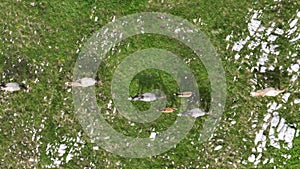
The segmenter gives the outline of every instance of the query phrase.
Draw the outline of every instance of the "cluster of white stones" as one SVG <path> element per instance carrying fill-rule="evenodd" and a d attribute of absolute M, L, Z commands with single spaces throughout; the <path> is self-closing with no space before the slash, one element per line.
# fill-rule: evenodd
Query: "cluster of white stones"
<path fill-rule="evenodd" d="M 264 13 L 264 9 L 258 10 L 250 9 L 247 24 L 248 22 L 248 28 L 245 32 L 237 35 L 242 37 L 240 40 L 232 41 L 231 38 L 236 36 L 233 32 L 225 38 L 229 42 L 226 49 L 233 51 L 234 55 L 226 57 L 226 59 L 239 65 L 238 70 L 247 70 L 253 73 L 253 78 L 248 80 L 253 84 L 251 86 L 255 91 L 257 86 L 266 87 L 275 87 L 268 84 L 262 84 L 262 81 L 258 78 L 258 74 L 262 75 L 267 72 L 274 71 L 276 67 L 282 72 L 286 72 L 291 77 L 288 86 L 285 86 L 286 92 L 281 97 L 281 103 L 271 102 L 268 105 L 268 111 L 265 115 L 260 129 L 256 132 L 255 141 L 254 139 L 255 146 L 252 150 L 252 153 L 247 160 L 243 160 L 243 164 L 247 164 L 247 161 L 254 164 L 255 166 L 262 162 L 263 164 L 270 163 L 274 163 L 275 159 L 263 158 L 263 152 L 267 151 L 267 147 L 291 149 L 293 145 L 293 139 L 299 136 L 299 130 L 297 131 L 296 124 L 288 123 L 286 119 L 281 117 L 286 112 L 287 108 L 300 103 L 300 99 L 295 97 L 292 101 L 290 96 L 297 96 L 293 93 L 297 93 L 300 91 L 299 87 L 299 83 L 297 80 L 300 74 L 300 60 L 296 51 L 300 49 L 299 41 L 300 37 L 299 30 L 297 26 L 300 15 L 300 11 L 296 11 L 296 13 L 288 22 L 288 29 L 286 29 L 279 27 L 277 21 L 275 21 L 263 24 L 262 20 Z M 290 42 L 292 50 L 289 51 L 288 54 L 282 54 L 278 47 L 282 44 L 278 43 L 278 39 L 286 39 Z M 252 129 L 256 129 L 260 125 L 261 121 L 256 117 L 253 121 Z M 286 65 L 279 65 L 281 57 L 282 58 L 289 60 Z M 237 82 L 239 79 L 238 75 L 232 79 Z M 291 156 L 289 155 L 285 155 L 288 160 Z M 278 14 L 282 12 L 281 10 L 277 10 Z M 268 80 L 267 75 L 263 79 Z M 271 6 L 271 8 L 276 8 L 276 4 L 275 6 Z M 299 112 L 291 112 L 295 114 Z"/>
<path fill-rule="evenodd" d="M 47 144 L 46 153 L 47 156 L 51 159 L 52 163 L 44 166 L 46 168 L 60 168 L 62 164 L 63 165 L 67 163 L 75 157 L 79 156 L 81 152 L 81 151 L 85 146 L 86 142 L 82 139 L 82 134 L 83 133 L 79 132 L 77 137 L 71 137 L 63 136 L 61 141 L 59 144 L 58 142 L 50 143 Z"/>
<path fill-rule="evenodd" d="M 268 108 L 268 113 L 264 116 L 263 123 L 260 130 L 256 133 L 255 139 L 254 142 L 256 146 L 256 147 L 252 149 L 253 154 L 250 155 L 248 159 L 249 162 L 253 162 L 255 166 L 256 165 L 260 163 L 262 159 L 262 156 L 263 152 L 267 150 L 267 147 L 271 146 L 276 148 L 279 149 L 282 147 L 286 149 L 291 149 L 292 147 L 294 137 L 299 135 L 299 130 L 297 135 L 296 130 L 296 124 L 291 124 L 287 123 L 285 119 L 280 117 L 278 112 L 281 107 L 282 109 L 282 105 L 275 102 L 273 102 L 268 104 L 269 110 Z M 265 158 L 263 162 L 263 164 L 267 163 L 269 159 Z"/>

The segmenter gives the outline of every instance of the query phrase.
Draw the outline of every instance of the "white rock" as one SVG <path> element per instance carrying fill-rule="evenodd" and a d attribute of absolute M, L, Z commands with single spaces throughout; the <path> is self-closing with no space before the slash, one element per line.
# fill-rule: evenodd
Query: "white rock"
<path fill-rule="evenodd" d="M 272 126 L 269 130 L 269 136 L 274 136 L 275 132 L 274 128 Z"/>
<path fill-rule="evenodd" d="M 106 140 L 110 139 L 110 136 L 107 136 L 103 138 Z"/>
<path fill-rule="evenodd" d="M 254 165 L 257 166 L 260 162 L 260 160 L 258 160 L 254 162 Z"/>
<path fill-rule="evenodd" d="M 268 112 L 274 112 L 272 111 L 276 110 L 277 104 L 278 103 L 274 102 L 269 106 Z"/>
<path fill-rule="evenodd" d="M 236 121 L 234 120 L 232 121 L 231 122 L 232 125 L 236 124 Z"/>
<path fill-rule="evenodd" d="M 257 144 L 257 143 L 263 140 L 264 135 L 263 134 L 264 130 L 259 130 L 258 134 L 257 132 L 254 142 L 256 146 Z"/>
<path fill-rule="evenodd" d="M 278 135 L 278 139 L 280 140 L 284 140 L 286 129 L 287 131 L 288 125 L 286 124 L 285 123 L 279 132 Z"/>
<path fill-rule="evenodd" d="M 254 50 L 256 47 L 260 45 L 260 42 L 255 41 L 251 41 L 249 45 L 248 44 L 248 48 L 251 50 Z M 250 57 L 249 54 L 247 59 L 251 58 Z"/>
<path fill-rule="evenodd" d="M 69 153 L 66 158 L 66 163 L 68 163 L 73 157 L 73 155 Z"/>
<path fill-rule="evenodd" d="M 235 60 L 236 60 L 240 58 L 240 56 L 241 55 L 237 54 L 234 56 Z"/>
<path fill-rule="evenodd" d="M 290 159 L 291 155 L 283 154 L 281 156 L 287 159 Z"/>
<path fill-rule="evenodd" d="M 261 154 L 260 152 L 256 159 L 256 161 L 260 160 L 262 156 L 262 152 Z"/>
<path fill-rule="evenodd" d="M 294 102 L 294 104 L 299 104 L 300 103 L 300 99 L 295 99 Z"/>
<path fill-rule="evenodd" d="M 278 149 L 280 149 L 280 145 L 279 142 L 274 140 L 275 139 L 270 139 L 270 145 Z"/>
<path fill-rule="evenodd" d="M 261 145 L 262 149 L 265 149 L 267 141 L 266 141 L 266 139 L 264 141 L 262 141 Z M 266 137 L 265 137 L 266 138 Z"/>
<path fill-rule="evenodd" d="M 299 40 L 300 39 L 300 35 L 298 35 L 298 36 L 290 40 L 290 42 L 294 42 Z"/>
<path fill-rule="evenodd" d="M 270 120 L 271 114 L 269 113 L 267 114 L 266 114 L 263 120 L 265 121 L 263 122 L 268 122 L 269 118 Z"/>
<path fill-rule="evenodd" d="M 266 164 L 267 163 L 269 159 L 267 157 L 263 162 L 263 164 Z"/>
<path fill-rule="evenodd" d="M 219 145 L 215 147 L 214 150 L 216 151 L 222 149 L 222 145 Z"/>
<path fill-rule="evenodd" d="M 270 54 L 270 48 L 269 50 L 268 43 L 267 42 L 263 42 L 261 43 L 262 49 L 263 51 L 268 54 L 269 52 Z"/>
<path fill-rule="evenodd" d="M 261 16 L 258 15 L 263 11 L 253 10 L 253 14 L 254 13 L 252 17 L 252 19 L 256 19 Z"/>
<path fill-rule="evenodd" d="M 285 135 L 284 139 L 286 143 L 292 143 L 292 141 L 293 141 L 296 130 L 294 128 L 288 127 L 285 133 Z"/>
<path fill-rule="evenodd" d="M 299 68 L 299 66 L 296 62 L 296 64 L 292 64 L 291 67 L 291 68 L 294 72 L 298 72 Z"/>
<path fill-rule="evenodd" d="M 174 31 L 175 33 L 179 33 L 181 29 L 180 28 L 176 28 Z"/>
<path fill-rule="evenodd" d="M 62 161 L 56 158 L 54 159 L 53 160 L 54 163 L 53 164 L 57 166 L 59 166 L 62 162 Z"/>
<path fill-rule="evenodd" d="M 297 75 L 293 75 L 290 81 L 293 82 L 295 82 L 298 78 L 298 76 Z"/>
<path fill-rule="evenodd" d="M 256 155 L 252 154 L 248 157 L 248 161 L 252 163 L 255 161 L 255 156 Z"/>
<path fill-rule="evenodd" d="M 149 137 L 151 141 L 155 141 L 154 140 L 156 136 L 156 132 L 151 132 L 150 137 Z"/>
<path fill-rule="evenodd" d="M 268 36 L 271 34 L 274 29 L 275 24 L 274 26 L 273 24 L 269 27 L 267 28 L 269 29 L 267 29 L 265 34 Z"/>
<path fill-rule="evenodd" d="M 266 29 L 264 26 L 260 26 L 258 30 L 256 31 L 261 32 L 262 32 L 266 30 Z M 258 38 L 262 38 L 264 36 L 261 34 L 256 33 L 256 34 Z"/>
<path fill-rule="evenodd" d="M 263 134 L 261 139 L 263 143 L 264 142 L 267 140 L 267 137 L 264 135 Z"/>
<path fill-rule="evenodd" d="M 294 27 L 292 28 L 288 30 L 287 29 L 287 34 L 290 35 L 294 33 L 297 29 L 297 27 Z"/>
<path fill-rule="evenodd" d="M 290 149 L 293 147 L 293 142 L 289 142 L 286 148 L 287 149 L 289 150 Z"/>
<path fill-rule="evenodd" d="M 272 42 L 276 40 L 277 38 L 277 36 L 276 35 L 272 35 L 272 34 L 268 37 L 268 41 L 271 41 Z"/>
<path fill-rule="evenodd" d="M 257 149 L 257 152 L 261 153 L 263 150 L 262 146 L 263 145 L 259 144 L 256 149 Z"/>
<path fill-rule="evenodd" d="M 276 45 L 270 44 L 270 50 L 271 54 L 279 55 L 280 51 L 278 51 L 275 49 L 279 47 L 279 45 Z"/>
<path fill-rule="evenodd" d="M 279 116 L 279 114 L 280 113 L 276 112 L 271 113 L 274 115 L 272 116 Z"/>
<path fill-rule="evenodd" d="M 68 147 L 64 144 L 61 144 L 58 150 L 59 155 L 60 157 L 63 156 L 66 151 L 65 149 Z"/>
<path fill-rule="evenodd" d="M 259 27 L 261 23 L 261 21 L 255 19 L 251 19 L 250 23 L 248 23 L 248 30 L 251 36 L 253 36 Z"/>
<path fill-rule="evenodd" d="M 269 123 L 263 123 L 262 128 L 262 130 L 266 130 L 269 125 Z"/>
<path fill-rule="evenodd" d="M 278 132 L 282 131 L 281 130 L 284 126 L 286 120 L 283 118 L 282 117 L 276 131 Z"/>
<path fill-rule="evenodd" d="M 276 69 L 275 68 L 273 65 L 270 65 L 268 68 L 268 70 L 272 71 Z"/>
<path fill-rule="evenodd" d="M 264 54 L 264 52 L 260 58 L 259 57 L 258 64 L 261 65 L 265 65 L 265 61 L 266 63 L 269 59 L 268 58 L 268 54 Z"/>
<path fill-rule="evenodd" d="M 98 146 L 94 146 L 93 149 L 94 150 L 99 150 L 99 147 Z"/>
<path fill-rule="evenodd" d="M 285 31 L 279 28 L 276 28 L 275 33 L 279 35 L 282 35 L 284 32 Z"/>
<path fill-rule="evenodd" d="M 263 66 L 260 68 L 260 72 L 263 73 L 265 73 L 267 69 L 267 67 Z"/>
<path fill-rule="evenodd" d="M 287 102 L 290 95 L 290 93 L 285 93 L 282 97 L 282 101 L 286 103 Z"/>
<path fill-rule="evenodd" d="M 276 108 L 276 110 L 280 109 L 282 106 L 282 104 L 279 104 Z"/>
<path fill-rule="evenodd" d="M 242 48 L 243 48 L 244 44 L 242 40 L 237 42 L 236 42 L 233 47 L 232 50 L 235 51 L 239 52 Z"/>
<path fill-rule="evenodd" d="M 271 120 L 271 127 L 276 127 L 278 124 L 280 120 L 280 117 L 278 116 L 274 116 Z"/>
<path fill-rule="evenodd" d="M 290 22 L 289 26 L 291 27 L 289 28 L 292 28 L 297 24 L 298 20 L 296 17 L 294 20 Z"/>
<path fill-rule="evenodd" d="M 116 18 L 115 14 L 112 19 L 112 22 L 115 22 Z"/>

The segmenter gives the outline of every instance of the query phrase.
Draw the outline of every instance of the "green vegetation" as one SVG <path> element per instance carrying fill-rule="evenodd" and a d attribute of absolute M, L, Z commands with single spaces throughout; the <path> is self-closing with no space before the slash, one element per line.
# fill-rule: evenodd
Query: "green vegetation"
<path fill-rule="evenodd" d="M 2 0 L 0 4 L 0 79 L 3 84 L 11 81 L 20 82 L 24 81 L 29 88 L 29 92 L 23 91 L 12 93 L 0 92 L 0 168 L 46 168 L 53 164 L 56 158 L 63 159 L 61 165 L 52 165 L 53 168 L 196 168 L 234 168 L 248 168 L 253 167 L 253 163 L 249 163 L 247 159 L 251 155 L 256 132 L 260 129 L 268 109 L 267 104 L 273 101 L 283 104 L 283 108 L 278 113 L 290 124 L 296 124 L 298 130 L 300 123 L 299 104 L 291 104 L 295 99 L 300 98 L 299 89 L 299 78 L 293 83 L 289 82 L 292 77 L 287 71 L 290 65 L 300 59 L 299 54 L 292 59 L 285 57 L 299 51 L 300 41 L 290 42 L 288 38 L 281 36 L 277 39 L 279 55 L 272 54 L 268 56 L 270 61 L 269 66 L 277 60 L 275 70 L 264 73 L 257 71 L 250 72 L 250 68 L 255 66 L 258 58 L 251 56 L 248 61 L 234 60 L 236 52 L 232 50 L 233 43 L 245 38 L 249 34 L 247 24 L 251 17 L 250 9 L 263 10 L 262 24 L 267 27 L 273 22 L 284 30 L 288 30 L 290 19 L 295 18 L 300 6 L 299 1 L 275 2 L 270 0 L 254 3 L 244 0 L 209 1 L 201 0 L 171 2 L 151 1 L 102 1 L 92 0 L 67 1 L 50 0 L 36 1 Z M 131 14 L 150 11 L 155 12 L 163 12 L 175 15 L 185 19 L 193 23 L 208 36 L 220 57 L 226 74 L 227 86 L 227 98 L 226 107 L 220 124 L 210 142 L 199 143 L 198 139 L 205 117 L 197 119 L 192 129 L 180 143 L 170 150 L 154 157 L 135 159 L 124 158 L 108 152 L 103 149 L 95 150 L 97 145 L 91 142 L 90 138 L 85 134 L 74 113 L 72 94 L 64 82 L 71 81 L 74 66 L 80 50 L 93 33 L 112 20 Z M 179 42 L 164 36 L 144 34 L 129 38 L 117 45 L 114 51 L 110 51 L 98 70 L 98 75 L 102 80 L 102 85 L 96 87 L 98 105 L 104 108 L 101 112 L 109 123 L 119 132 L 132 137 L 149 137 L 152 130 L 163 131 L 175 121 L 177 112 L 170 114 L 164 114 L 156 121 L 146 124 L 135 123 L 134 127 L 128 120 L 120 115 L 111 113 L 112 109 L 106 108 L 112 98 L 111 93 L 111 82 L 114 71 L 124 58 L 136 51 L 154 47 L 168 50 L 180 57 L 184 62 L 196 57 L 193 51 Z M 179 90 L 175 80 L 168 74 L 161 71 L 151 69 L 139 73 L 132 81 L 129 91 L 131 95 L 160 89 L 164 91 L 168 99 L 167 105 L 176 107 L 180 106 L 179 100 L 172 95 Z M 293 142 L 293 149 L 287 150 L 266 146 L 267 150 L 262 153 L 265 158 L 274 158 L 274 163 L 263 164 L 259 163 L 257 168 L 271 168 L 275 166 L 282 168 L 298 168 L 300 157 L 300 137 L 296 137 Z M 210 97 L 210 84 L 206 70 L 199 59 L 194 59 L 187 64 L 194 72 L 202 101 L 199 106 L 205 110 L 209 110 Z M 266 87 L 286 88 L 291 94 L 287 103 L 283 103 L 281 97 L 267 98 L 256 98 L 250 97 L 251 85 L 259 89 Z M 256 55 L 260 55 L 261 51 L 257 49 L 252 51 L 245 48 L 238 53 L 243 57 L 252 52 Z M 67 144 L 66 152 L 60 157 L 57 150 L 61 144 Z M 134 104 L 139 110 L 146 110 L 151 103 Z M 254 116 L 258 119 L 257 128 L 252 128 Z M 73 156 L 69 162 L 65 160 L 70 151 Z M 289 153 L 292 157 L 288 160 L 281 155 Z M 250 83 L 253 78 L 258 80 L 257 86 Z M 223 145 L 222 150 L 213 150 L 217 145 Z M 232 33 L 231 39 L 227 42 L 226 37 Z M 299 34 L 299 29 L 293 34 Z M 279 15 L 278 10 L 282 11 Z"/>

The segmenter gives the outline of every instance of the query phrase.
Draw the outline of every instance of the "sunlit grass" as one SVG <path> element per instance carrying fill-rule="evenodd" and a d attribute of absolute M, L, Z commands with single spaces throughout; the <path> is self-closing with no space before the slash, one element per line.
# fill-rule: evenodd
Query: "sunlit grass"
<path fill-rule="evenodd" d="M 0 93 L 0 155 L 0 167 L 5 168 L 41 168 L 54 163 L 51 158 L 55 158 L 58 154 L 46 155 L 47 144 L 56 144 L 68 143 L 67 153 L 62 156 L 66 158 L 68 151 L 82 145 L 75 146 L 78 137 L 85 142 L 81 148 L 74 151 L 74 157 L 66 165 L 64 160 L 60 167 L 65 168 L 148 168 L 192 168 L 210 166 L 207 168 L 231 168 L 234 164 L 241 168 L 254 167 L 251 163 L 243 165 L 240 159 L 247 159 L 251 154 L 255 133 L 259 127 L 252 130 L 251 113 L 262 119 L 267 109 L 266 104 L 273 100 L 279 102 L 281 98 L 251 98 L 249 94 L 252 89 L 250 80 L 254 73 L 244 69 L 238 70 L 239 66 L 247 67 L 246 63 L 235 63 L 225 58 L 234 56 L 234 52 L 226 48 L 228 43 L 225 39 L 228 34 L 235 33 L 231 40 L 235 42 L 242 38 L 238 35 L 248 28 L 245 19 L 249 9 L 261 9 L 265 7 L 274 5 L 273 1 L 252 4 L 251 2 L 230 0 L 213 2 L 201 1 L 158 2 L 154 1 L 146 2 L 134 1 L 130 2 L 64 1 L 37 1 L 34 6 L 28 1 L 12 1 L 4 0 L 0 5 L 0 35 L 0 64 L 1 82 L 5 83 L 10 81 L 25 82 L 29 88 L 29 92 L 22 91 L 10 94 Z M 95 145 L 84 132 L 74 114 L 74 109 L 72 103 L 72 93 L 64 84 L 72 79 L 73 68 L 79 51 L 90 36 L 115 17 L 119 18 L 126 15 L 146 11 L 156 11 L 170 13 L 181 17 L 191 22 L 195 19 L 200 19 L 205 24 L 195 23 L 210 39 L 221 59 L 226 72 L 227 88 L 228 93 L 226 107 L 221 124 L 210 142 L 199 143 L 198 139 L 205 118 L 199 118 L 192 129 L 182 141 L 168 152 L 152 157 L 140 159 L 127 159 L 105 151 L 100 146 L 98 150 L 92 150 Z M 135 123 L 133 127 L 129 121 L 120 115 L 104 115 L 112 110 L 107 110 L 107 105 L 112 98 L 111 93 L 111 81 L 115 70 L 125 57 L 139 50 L 156 47 L 168 50 L 175 54 L 185 61 L 196 56 L 190 49 L 179 42 L 164 36 L 147 34 L 132 37 L 121 42 L 115 49 L 120 52 L 109 53 L 97 71 L 104 84 L 96 87 L 98 105 L 103 108 L 101 112 L 109 123 L 119 132 L 134 137 L 149 137 L 151 130 L 162 131 L 169 127 L 175 120 L 177 111 L 173 114 L 164 114 L 157 120 L 148 124 Z M 166 73 L 154 70 L 149 70 L 140 73 L 132 81 L 129 93 L 133 95 L 158 89 L 162 89 L 169 98 L 167 105 L 171 107 L 178 107 L 181 103 L 171 95 L 179 89 L 173 78 Z M 196 59 L 187 64 L 194 72 L 199 88 L 199 92 L 203 100 L 199 106 L 208 111 L 210 100 L 210 85 L 206 70 L 200 60 Z M 283 149 L 268 148 L 263 156 L 276 159 L 274 164 L 260 165 L 262 167 L 284 166 L 285 159 L 280 154 L 292 154 L 291 159 L 287 161 L 286 167 L 296 168 L 299 160 L 299 137 L 294 140 L 294 148 L 288 151 Z M 285 2 L 280 8 L 284 11 L 280 17 L 273 10 L 267 10 L 263 17 L 265 24 L 272 21 L 282 24 L 282 28 L 288 28 L 287 18 L 291 18 L 299 7 L 299 2 Z M 282 88 L 289 86 L 289 76 L 286 72 L 276 69 L 265 74 L 258 74 L 259 83 L 257 87 L 272 86 Z M 299 127 L 299 106 L 286 105 L 283 116 L 289 123 L 296 123 Z M 277 41 L 282 45 L 278 48 L 283 56 L 294 50 L 287 39 L 282 38 Z M 285 58 L 279 58 L 277 65 L 281 65 L 285 71 L 292 61 Z M 141 110 L 146 110 L 151 104 L 132 103 Z M 299 92 L 292 88 L 290 100 L 300 97 Z M 222 150 L 214 151 L 215 145 L 223 145 Z M 270 56 L 270 60 L 274 61 L 277 56 Z M 75 139 L 68 142 L 62 138 Z M 234 76 L 239 80 L 233 83 Z M 250 52 L 246 50 L 239 54 Z M 30 160 L 36 158 L 37 162 Z M 94 17 L 98 17 L 97 23 Z M 236 120 L 236 124 L 231 123 Z"/>

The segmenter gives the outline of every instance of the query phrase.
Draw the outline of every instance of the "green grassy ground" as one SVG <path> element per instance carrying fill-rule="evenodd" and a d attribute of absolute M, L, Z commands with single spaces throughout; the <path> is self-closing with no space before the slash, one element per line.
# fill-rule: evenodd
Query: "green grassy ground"
<path fill-rule="evenodd" d="M 245 39 L 248 34 L 248 23 L 252 15 L 250 9 L 262 10 L 263 15 L 260 19 L 263 25 L 268 28 L 274 22 L 276 26 L 285 30 L 290 29 L 288 24 L 296 15 L 300 5 L 298 1 L 276 2 L 269 0 L 254 3 L 243 0 L 209 1 L 202 0 L 192 1 L 165 2 L 157 1 L 133 1 L 129 2 L 115 1 L 69 1 L 32 1 L 2 0 L 0 4 L 1 39 L 0 44 L 0 70 L 2 83 L 13 81 L 20 82 L 24 81 L 29 87 L 29 92 L 22 91 L 14 93 L 0 93 L 0 168 L 154 168 L 246 168 L 255 167 L 253 163 L 249 163 L 247 159 L 251 155 L 254 144 L 255 133 L 261 128 L 262 120 L 268 109 L 267 104 L 274 101 L 284 105 L 279 114 L 291 124 L 300 125 L 299 116 L 299 104 L 290 105 L 295 99 L 300 97 L 299 90 L 299 78 L 293 83 L 289 82 L 294 74 L 288 73 L 287 68 L 300 58 L 297 52 L 299 48 L 299 41 L 289 42 L 290 38 L 280 36 L 276 41 L 280 55 L 269 54 L 270 66 L 277 58 L 276 69 L 267 73 L 251 72 L 251 67 L 255 66 L 258 58 L 252 56 L 248 61 L 241 59 L 235 61 L 234 57 L 237 52 L 243 57 L 252 52 L 258 56 L 261 52 L 258 48 L 252 51 L 246 48 L 238 52 L 231 50 L 234 43 L 241 39 Z M 208 36 L 222 60 L 226 74 L 228 95 L 224 114 L 217 130 L 209 142 L 199 143 L 198 140 L 204 119 L 198 119 L 189 134 L 178 145 L 167 152 L 153 157 L 138 159 L 130 159 L 117 156 L 102 149 L 96 150 L 96 146 L 83 131 L 74 114 L 74 109 L 72 103 L 72 93 L 64 83 L 71 80 L 74 66 L 80 49 L 91 35 L 113 19 L 131 14 L 150 11 L 163 12 L 179 16 L 193 23 Z M 111 52 L 99 69 L 98 75 L 102 78 L 103 84 L 97 88 L 97 99 L 99 106 L 106 107 L 111 99 L 110 82 L 116 66 L 128 55 L 138 50 L 153 47 L 167 49 L 180 57 L 185 61 L 196 56 L 189 49 L 176 41 L 163 36 L 153 35 L 139 35 L 126 40 L 117 47 L 121 52 Z M 158 131 L 163 131 L 174 122 L 176 114 L 165 114 L 156 121 L 148 124 L 136 124 L 132 127 L 130 122 L 121 116 L 105 115 L 113 110 L 102 110 L 109 123 L 118 131 L 129 136 L 148 137 L 154 128 Z M 169 75 L 158 71 L 150 70 L 138 74 L 131 84 L 131 93 L 144 92 L 157 88 L 165 90 L 166 94 L 171 97 L 168 105 L 179 106 L 178 100 L 171 96 L 173 92 L 178 90 L 176 83 Z M 274 158 L 274 163 L 258 164 L 257 168 L 271 168 L 275 166 L 282 168 L 299 168 L 300 164 L 299 148 L 300 138 L 296 137 L 293 142 L 293 148 L 289 150 L 273 148 L 269 145 L 263 153 L 264 158 Z M 194 60 L 187 64 L 194 71 L 199 87 L 199 92 L 204 100 L 199 107 L 208 110 L 210 95 L 210 86 L 207 73 L 200 60 Z M 282 102 L 281 97 L 269 98 L 251 98 L 249 93 L 254 90 L 250 86 L 287 88 L 291 95 L 287 103 Z M 61 144 L 67 145 L 66 153 L 60 156 L 58 150 Z M 146 109 L 150 104 L 135 105 L 141 109 Z M 251 127 L 254 119 L 258 120 L 256 129 Z M 258 80 L 257 86 L 250 83 L 253 78 Z M 74 155 L 70 161 L 65 161 L 68 154 Z M 54 164 L 55 158 L 62 160 L 61 164 Z M 300 30 L 298 29 L 290 35 L 296 37 Z M 291 155 L 289 161 L 281 155 Z M 219 150 L 213 150 L 218 145 L 224 146 Z M 287 58 L 291 53 L 296 53 L 296 56 Z M 231 40 L 226 40 L 227 35 L 232 35 Z M 150 85 L 146 80 L 152 79 Z M 201 22 L 193 22 L 200 18 Z M 98 17 L 97 23 L 94 17 Z"/>

